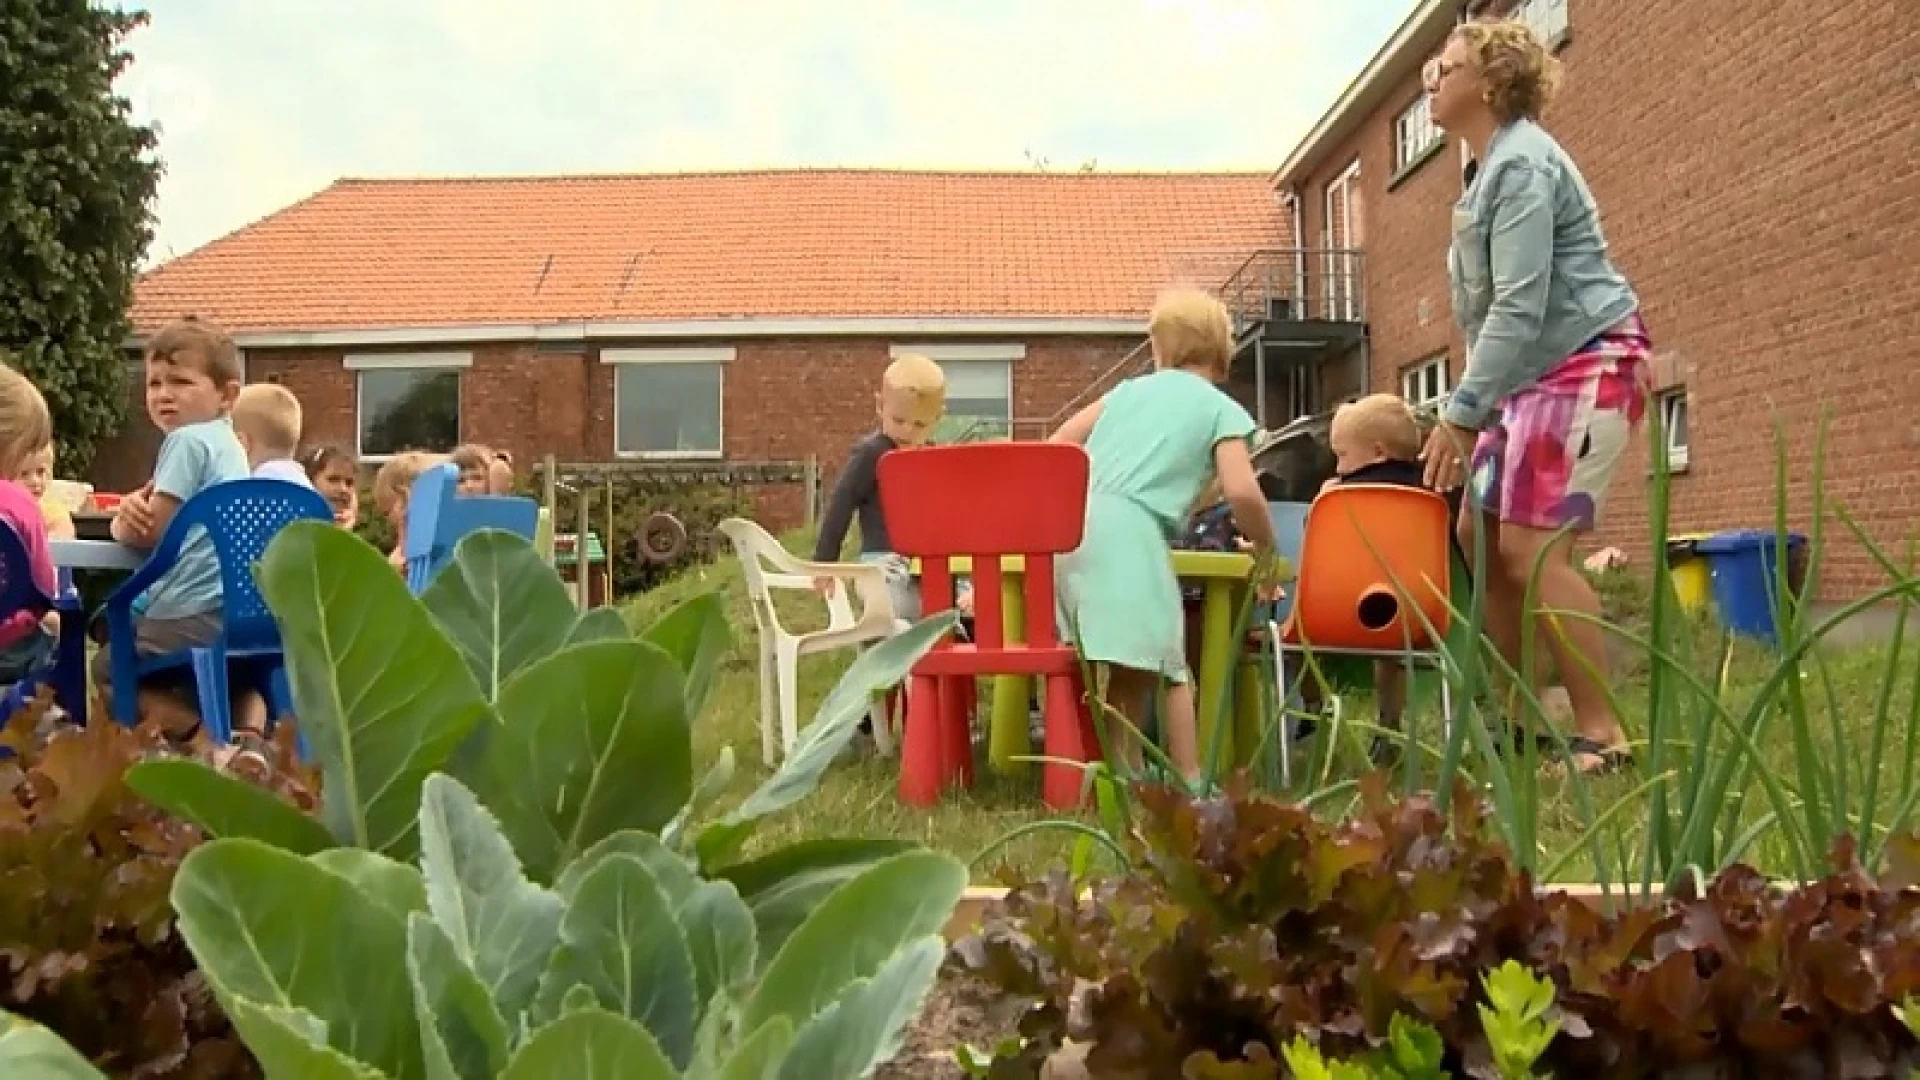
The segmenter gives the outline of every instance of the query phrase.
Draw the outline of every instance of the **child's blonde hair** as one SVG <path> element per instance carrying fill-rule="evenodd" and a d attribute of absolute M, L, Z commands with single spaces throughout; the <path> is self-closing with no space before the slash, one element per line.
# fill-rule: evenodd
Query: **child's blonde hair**
<path fill-rule="evenodd" d="M 373 493 L 376 508 L 383 513 L 392 514 L 407 498 L 417 477 L 429 468 L 448 460 L 445 456 L 421 451 L 407 451 L 395 455 L 380 466 L 375 475 Z"/>
<path fill-rule="evenodd" d="M 12 367 L 0 365 L 0 476 L 11 478 L 18 473 L 27 457 L 52 445 L 52 430 L 49 410 L 41 393 L 31 381 Z"/>
<path fill-rule="evenodd" d="M 238 348 L 232 338 L 216 324 L 191 315 L 187 315 L 162 329 L 147 342 L 144 358 L 149 362 L 159 361 L 176 365 L 195 367 L 219 385 L 241 382 L 242 378 L 241 362 Z M 188 357 L 197 358 L 197 364 L 188 364 Z"/>
<path fill-rule="evenodd" d="M 1358 440 L 1376 446 L 1390 459 L 1404 461 L 1416 460 L 1423 449 L 1418 419 L 1413 409 L 1402 397 L 1389 393 L 1376 393 L 1340 406 L 1332 419 L 1332 426 L 1353 435 Z"/>
<path fill-rule="evenodd" d="M 467 443 L 458 446 L 448 455 L 448 459 L 461 471 L 475 470 L 483 474 L 489 473 L 494 453 L 486 446 L 476 443 Z"/>
<path fill-rule="evenodd" d="M 237 395 L 231 416 L 235 428 L 246 435 L 256 452 L 265 460 L 291 459 L 299 446 L 303 423 L 302 408 L 296 396 L 283 386 L 273 383 L 257 383 L 244 386 Z"/>
<path fill-rule="evenodd" d="M 946 387 L 945 371 L 934 361 L 924 355 L 914 354 L 902 354 L 892 361 L 883 373 L 882 384 L 883 391 L 902 393 L 912 396 L 916 411 L 937 411 L 944 410 Z"/>
<path fill-rule="evenodd" d="M 1214 380 L 1225 379 L 1231 361 L 1232 345 L 1232 323 L 1225 306 L 1213 295 L 1197 288 L 1179 287 L 1163 291 L 1150 313 L 1148 330 L 1157 369 L 1182 368 L 1205 370 Z"/>

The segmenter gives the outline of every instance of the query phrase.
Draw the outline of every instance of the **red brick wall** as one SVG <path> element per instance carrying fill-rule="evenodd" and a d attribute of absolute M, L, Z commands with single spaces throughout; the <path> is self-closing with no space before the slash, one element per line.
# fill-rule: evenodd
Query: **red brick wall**
<path fill-rule="evenodd" d="M 830 479 L 853 442 L 875 425 L 872 394 L 889 359 L 890 340 L 883 338 L 742 339 L 723 379 L 723 422 L 729 461 L 795 461 L 817 456 Z M 473 365 L 462 376 L 461 401 L 464 438 L 511 451 L 519 462 L 530 463 L 549 453 L 574 462 L 612 459 L 614 366 L 598 363 L 598 347 L 565 352 L 537 351 L 530 343 L 455 347 L 472 351 Z M 247 352 L 250 380 L 277 380 L 301 398 L 308 441 L 356 445 L 355 379 L 342 365 L 344 350 L 257 349 Z M 1015 419 L 1044 419 L 1138 343 L 1134 338 L 1056 338 L 1027 341 L 1026 358 L 1011 362 Z M 134 485 L 149 475 L 157 440 L 139 437 L 131 433 L 103 450 L 96 474 L 130 477 Z M 778 528 L 800 523 L 804 513 L 803 491 L 797 484 L 757 492 L 761 515 Z M 145 426 L 143 407 L 136 404 L 137 427 Z"/>
<path fill-rule="evenodd" d="M 1831 413 L 1825 494 L 1854 513 L 1879 544 L 1896 549 L 1920 524 L 1920 379 L 1913 350 L 1920 321 L 1920 252 L 1920 90 L 1910 58 L 1920 53 L 1920 28 L 1900 0 L 1835 0 L 1812 9 L 1724 0 L 1571 0 L 1565 88 L 1545 121 L 1580 164 L 1597 197 L 1616 258 L 1643 298 L 1655 342 L 1690 395 L 1691 468 L 1672 483 L 1672 528 L 1684 531 L 1771 524 L 1774 511 L 1775 426 L 1783 430 L 1790 453 L 1789 515 L 1798 529 L 1810 525 L 1812 447 L 1822 414 Z M 1397 369 L 1450 345 L 1456 376 L 1461 353 L 1448 308 L 1444 266 L 1449 204 L 1459 193 L 1458 147 L 1450 148 L 1390 192 L 1393 117 L 1416 90 L 1413 77 L 1303 188 L 1309 242 L 1318 242 L 1324 187 L 1358 151 L 1363 161 L 1374 388 L 1397 389 Z M 1618 478 L 1602 540 L 1645 553 L 1645 447 Z M 1829 598 L 1859 595 L 1884 579 L 1863 550 L 1831 525 L 1825 584 Z"/>

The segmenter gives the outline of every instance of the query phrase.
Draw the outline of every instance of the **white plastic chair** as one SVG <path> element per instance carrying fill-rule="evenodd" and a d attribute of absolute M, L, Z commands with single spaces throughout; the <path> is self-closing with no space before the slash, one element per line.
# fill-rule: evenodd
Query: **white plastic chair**
<path fill-rule="evenodd" d="M 764 760 L 771 766 L 776 762 L 776 716 L 778 721 L 780 757 L 791 752 L 798 738 L 797 670 L 799 657 L 846 647 L 857 647 L 895 635 L 909 625 L 896 617 L 881 566 L 855 563 L 819 563 L 795 558 L 777 539 L 753 521 L 729 517 L 717 527 L 730 540 L 741 563 L 758 632 L 760 657 L 760 718 Z M 772 596 L 774 589 L 813 592 L 816 577 L 830 577 L 839 584 L 826 600 L 830 618 L 827 629 L 798 634 L 791 633 L 780 624 Z M 881 753 L 892 753 L 891 721 L 884 701 L 873 709 L 873 735 Z M 858 594 L 859 612 L 857 619 L 849 593 Z"/>

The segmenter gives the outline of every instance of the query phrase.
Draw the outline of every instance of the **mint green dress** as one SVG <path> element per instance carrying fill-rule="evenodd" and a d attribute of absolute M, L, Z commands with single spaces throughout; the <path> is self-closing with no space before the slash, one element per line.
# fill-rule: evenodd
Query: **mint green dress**
<path fill-rule="evenodd" d="M 1194 503 L 1212 475 L 1215 446 L 1223 440 L 1250 438 L 1255 425 L 1247 410 L 1202 376 L 1183 370 L 1164 370 L 1123 382 L 1105 397 L 1099 417 L 1084 446 L 1092 462 L 1086 528 L 1081 546 L 1062 560 L 1056 586 L 1061 628 L 1090 661 L 1155 672 L 1175 682 L 1187 682 L 1180 592 L 1169 555 Z"/>

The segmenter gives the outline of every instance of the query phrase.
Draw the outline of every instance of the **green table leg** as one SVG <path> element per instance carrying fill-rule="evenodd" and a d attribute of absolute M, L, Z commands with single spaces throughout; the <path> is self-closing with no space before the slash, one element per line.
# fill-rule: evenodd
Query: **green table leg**
<path fill-rule="evenodd" d="M 1250 766 L 1262 741 L 1264 720 L 1262 677 L 1263 665 L 1259 656 L 1236 658 L 1234 749 L 1236 753 L 1232 763 L 1237 767 Z"/>
<path fill-rule="evenodd" d="M 1232 582 L 1222 579 L 1210 579 L 1205 582 L 1203 597 L 1201 661 L 1196 698 L 1198 739 L 1198 749 L 1203 764 L 1212 750 L 1216 718 L 1234 665 Z M 1227 730 L 1223 732 L 1217 761 L 1225 763 L 1235 761 L 1232 734 L 1233 721 L 1229 716 Z"/>
<path fill-rule="evenodd" d="M 989 765 L 996 773 L 1011 774 L 1023 771 L 1027 763 L 1013 760 L 1033 753 L 1029 725 L 1030 679 L 1024 676 L 1001 675 L 994 677 L 990 710 L 988 752 Z M 1023 578 L 1018 574 L 1007 572 L 1002 575 L 1001 598 L 1005 639 L 1010 644 L 1024 641 L 1025 624 Z"/>

